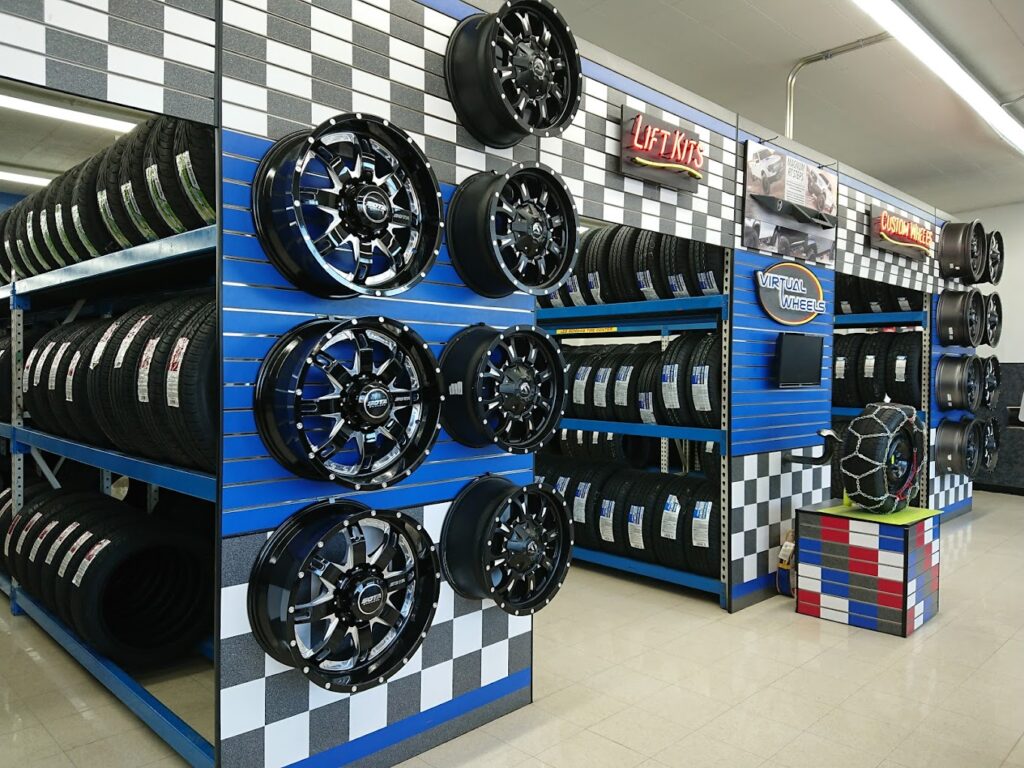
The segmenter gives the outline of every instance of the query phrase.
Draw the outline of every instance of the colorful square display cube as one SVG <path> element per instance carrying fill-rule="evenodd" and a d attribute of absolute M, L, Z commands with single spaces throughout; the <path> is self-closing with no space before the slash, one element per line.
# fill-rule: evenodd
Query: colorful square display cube
<path fill-rule="evenodd" d="M 797 612 L 807 615 L 905 637 L 909 636 L 937 613 L 939 596 L 940 538 L 940 512 L 912 507 L 892 515 L 874 515 L 832 500 L 798 509 L 796 519 L 797 555 Z"/>

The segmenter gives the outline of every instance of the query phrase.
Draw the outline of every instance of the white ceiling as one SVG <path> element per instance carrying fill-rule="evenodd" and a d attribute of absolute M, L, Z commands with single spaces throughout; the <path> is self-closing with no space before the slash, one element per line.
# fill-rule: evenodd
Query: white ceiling
<path fill-rule="evenodd" d="M 794 139 L 943 210 L 954 212 L 1024 200 L 1024 157 L 1007 145 L 968 107 L 897 42 L 893 40 L 804 68 L 797 85 Z M 780 134 L 784 126 L 786 78 L 791 67 L 800 57 L 883 31 L 848 0 L 556 0 L 578 36 Z M 1024 93 L 1024 0 L 909 0 L 907 7 L 1002 101 Z M 1017 116 L 1024 119 L 1024 100 L 1015 107 Z M 498 0 L 485 0 L 483 5 L 495 9 Z"/>

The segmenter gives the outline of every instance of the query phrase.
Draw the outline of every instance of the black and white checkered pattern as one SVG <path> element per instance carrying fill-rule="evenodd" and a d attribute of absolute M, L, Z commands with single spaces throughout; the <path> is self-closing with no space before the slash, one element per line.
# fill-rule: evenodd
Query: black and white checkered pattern
<path fill-rule="evenodd" d="M 933 222 L 880 200 L 840 182 L 839 187 L 837 236 L 835 269 L 840 272 L 930 293 L 938 292 L 944 284 L 939 275 L 939 265 L 935 258 L 934 246 L 926 258 L 919 260 L 870 247 L 871 217 L 872 204 L 883 206 L 891 212 L 920 224 L 933 231 L 937 230 Z"/>
<path fill-rule="evenodd" d="M 211 124 L 215 123 L 216 0 L 19 0 L 0 5 L 0 75 L 83 96 Z"/>
<path fill-rule="evenodd" d="M 224 539 L 222 557 L 220 657 L 221 768 L 278 768 L 365 736 L 531 666 L 532 649 L 531 618 L 510 616 L 490 602 L 470 601 L 457 596 L 446 582 L 442 584 L 438 607 L 422 646 L 401 671 L 380 686 L 352 695 L 327 691 L 309 682 L 302 672 L 282 665 L 265 654 L 252 635 L 246 608 L 247 585 L 252 564 L 269 535 L 262 533 Z M 448 503 L 404 511 L 421 522 L 433 541 L 439 542 Z"/>
<path fill-rule="evenodd" d="M 831 465 L 819 466 L 783 463 L 783 451 L 731 457 L 730 491 L 731 499 L 730 523 L 731 533 L 730 584 L 735 587 L 776 571 L 780 545 L 793 524 L 794 511 L 800 507 L 823 501 L 830 496 Z M 792 451 L 797 455 L 821 455 L 821 448 L 809 448 Z"/>
<path fill-rule="evenodd" d="M 929 509 L 943 510 L 953 505 L 973 497 L 973 482 L 967 475 L 937 474 L 935 456 L 937 431 L 934 427 L 930 432 L 929 490 Z"/>

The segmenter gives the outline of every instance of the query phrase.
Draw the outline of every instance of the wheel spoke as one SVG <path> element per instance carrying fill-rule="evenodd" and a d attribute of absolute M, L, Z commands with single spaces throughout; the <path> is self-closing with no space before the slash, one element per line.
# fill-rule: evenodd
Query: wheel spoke
<path fill-rule="evenodd" d="M 329 354 L 321 350 L 315 353 L 312 357 L 313 364 L 325 374 L 333 385 L 340 391 L 345 389 L 351 379 L 351 374 L 339 361 Z"/>
<path fill-rule="evenodd" d="M 386 565 L 391 562 L 397 552 L 397 544 L 396 540 L 397 536 L 394 532 L 390 532 L 384 539 L 381 545 L 375 550 L 370 559 L 370 563 L 379 567 Z"/>
<path fill-rule="evenodd" d="M 334 615 L 334 596 L 333 591 L 325 591 L 321 596 L 311 602 L 294 606 L 293 621 L 297 624 L 302 624 L 325 620 Z"/>
<path fill-rule="evenodd" d="M 358 523 L 354 523 L 348 529 L 349 549 L 347 565 L 351 568 L 366 564 L 367 560 L 367 548 L 365 534 L 362 528 Z"/>
<path fill-rule="evenodd" d="M 386 589 L 389 595 L 393 593 L 409 586 L 414 580 L 415 571 L 412 568 L 386 577 Z"/>
<path fill-rule="evenodd" d="M 375 241 L 368 239 L 359 240 L 359 245 L 358 249 L 354 249 L 356 252 L 356 260 L 352 278 L 354 282 L 361 284 L 365 283 L 371 272 L 375 248 Z"/>
<path fill-rule="evenodd" d="M 402 613 L 388 602 L 385 602 L 384 606 L 378 618 L 382 622 L 390 628 L 395 628 L 399 625 L 403 618 Z"/>
<path fill-rule="evenodd" d="M 322 641 L 317 645 L 311 648 L 309 656 L 313 658 L 316 663 L 320 663 L 332 656 L 344 645 L 346 635 L 346 631 L 340 631 L 342 624 L 338 621 L 334 621 L 328 628 Z"/>
<path fill-rule="evenodd" d="M 354 336 L 356 351 L 354 362 L 355 373 L 358 375 L 373 373 L 374 363 L 374 353 L 372 343 L 364 331 L 359 331 Z"/>
<path fill-rule="evenodd" d="M 318 574 L 318 576 L 322 582 L 333 590 L 343 578 L 345 573 L 343 567 L 332 561 L 328 561 Z"/>
<path fill-rule="evenodd" d="M 379 186 L 384 189 L 390 199 L 393 200 L 402 190 L 407 179 L 407 175 L 404 169 L 400 167 L 396 167 L 391 173 L 381 179 Z"/>
<path fill-rule="evenodd" d="M 369 623 L 355 628 L 354 638 L 358 661 L 363 662 L 368 658 L 373 647 L 372 631 Z"/>
<path fill-rule="evenodd" d="M 338 415 L 341 403 L 341 396 L 338 394 L 330 394 L 319 398 L 311 399 L 301 399 L 299 405 L 299 412 L 301 416 L 327 416 Z"/>
<path fill-rule="evenodd" d="M 369 146 L 369 142 L 367 139 L 360 137 L 359 142 L 361 161 L 361 171 L 358 177 L 367 182 L 374 182 L 376 177 L 376 167 L 377 157 L 373 149 Z"/>

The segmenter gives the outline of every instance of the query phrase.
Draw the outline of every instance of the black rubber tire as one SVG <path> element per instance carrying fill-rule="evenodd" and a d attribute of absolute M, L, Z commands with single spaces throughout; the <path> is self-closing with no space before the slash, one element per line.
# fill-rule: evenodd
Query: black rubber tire
<path fill-rule="evenodd" d="M 109 497 L 97 501 L 92 508 L 77 514 L 59 524 L 40 553 L 42 558 L 38 565 L 39 597 L 52 611 L 56 613 L 56 589 L 59 568 L 68 550 L 82 533 L 91 527 L 111 517 L 122 514 L 122 509 L 115 500 Z"/>
<path fill-rule="evenodd" d="M 610 477 L 601 490 L 600 499 L 595 509 L 594 527 L 598 535 L 598 544 L 601 549 L 612 554 L 625 555 L 625 546 L 621 532 L 622 521 L 627 513 L 633 489 L 640 473 L 630 470 L 620 470 Z"/>
<path fill-rule="evenodd" d="M 647 353 L 633 352 L 624 354 L 615 373 L 615 377 L 613 397 L 613 419 L 622 422 L 636 423 L 640 421 L 640 416 L 638 402 L 638 394 L 640 387 L 641 372 L 651 355 Z"/>
<path fill-rule="evenodd" d="M 37 262 L 42 265 L 42 272 L 48 272 L 63 266 L 56 254 L 51 252 L 46 240 L 42 226 L 45 219 L 45 208 L 52 188 L 47 186 L 34 195 L 31 210 L 31 218 L 26 220 L 26 233 Z"/>
<path fill-rule="evenodd" d="M 59 348 L 61 340 L 69 331 L 69 326 L 59 326 L 44 334 L 31 349 L 25 362 L 22 379 L 22 389 L 24 397 L 24 406 L 34 424 L 43 431 L 51 432 L 52 422 L 46 406 L 45 391 L 48 365 L 55 350 Z"/>
<path fill-rule="evenodd" d="M 836 272 L 836 314 L 859 314 L 867 311 L 861 295 L 860 286 L 860 279 L 853 275 Z"/>
<path fill-rule="evenodd" d="M 697 426 L 710 429 L 721 429 L 721 424 L 722 402 L 721 403 L 722 339 L 720 333 L 711 333 L 703 336 L 690 359 L 686 376 L 686 394 L 690 411 Z"/>
<path fill-rule="evenodd" d="M 633 265 L 634 278 L 637 289 L 644 300 L 668 299 L 673 297 L 668 281 L 665 266 L 660 260 L 661 242 L 665 236 L 657 232 L 642 229 L 635 245 Z"/>
<path fill-rule="evenodd" d="M 554 294 L 538 297 L 538 304 L 543 307 L 564 307 L 583 306 L 587 304 L 586 293 L 586 275 L 584 270 L 585 258 L 591 241 L 599 231 L 598 229 L 589 229 L 580 236 L 579 249 L 576 266 L 566 283 Z"/>
<path fill-rule="evenodd" d="M 713 480 L 720 477 L 721 471 L 721 452 L 717 442 L 699 442 L 693 444 L 697 457 L 697 465 L 700 471 L 709 479 Z"/>
<path fill-rule="evenodd" d="M 918 332 L 896 333 L 892 338 L 889 347 L 886 364 L 886 392 L 893 402 L 910 405 L 916 409 L 921 409 L 922 385 L 921 377 L 922 369 L 922 340 Z"/>
<path fill-rule="evenodd" d="M 567 378 L 569 390 L 567 394 L 567 414 L 575 418 L 589 419 L 593 418 L 591 409 L 594 374 L 603 357 L 604 353 L 599 351 L 585 354 L 578 357 L 576 361 L 570 364 L 570 372 L 572 378 Z"/>
<path fill-rule="evenodd" d="M 189 199 L 204 225 L 216 224 L 216 209 L 217 165 L 216 161 L 217 143 L 213 128 L 207 125 L 187 120 L 179 120 L 174 139 L 174 160 L 181 190 Z"/>
<path fill-rule="evenodd" d="M 63 374 L 63 388 L 59 388 L 58 397 L 63 398 L 63 406 L 66 410 L 69 419 L 68 430 L 77 440 L 101 446 L 108 446 L 109 442 L 95 415 L 96 406 L 89 401 L 87 381 L 90 361 L 101 338 L 116 321 L 108 318 L 98 321 L 89 334 L 80 339 L 77 348 L 71 355 Z"/>
<path fill-rule="evenodd" d="M 86 321 L 75 325 L 62 340 L 50 363 L 43 395 L 53 422 L 51 428 L 57 434 L 76 439 L 81 439 L 71 414 L 66 395 L 66 383 L 68 376 L 68 371 L 75 354 L 80 348 L 83 341 L 91 335 L 102 321 Z"/>
<path fill-rule="evenodd" d="M 7 262 L 10 264 L 9 271 L 12 280 L 27 277 L 22 261 L 17 238 L 18 224 L 24 201 L 19 201 L 7 211 L 7 216 L 2 233 L 3 237 L 4 254 Z"/>
<path fill-rule="evenodd" d="M 107 229 L 117 242 L 120 248 L 126 248 L 143 244 L 148 240 L 134 223 L 125 206 L 120 187 L 120 170 L 124 155 L 128 150 L 135 134 L 135 129 L 116 140 L 106 151 L 96 174 L 96 195 L 100 211 Z"/>
<path fill-rule="evenodd" d="M 891 300 L 893 302 L 892 311 L 904 312 L 915 311 L 922 311 L 924 306 L 924 292 L 903 287 L 896 285 L 889 285 L 888 287 Z"/>
<path fill-rule="evenodd" d="M 858 399 L 861 404 L 880 402 L 885 399 L 888 376 L 887 365 L 889 346 L 892 334 L 886 333 L 869 333 L 859 351 L 856 366 Z"/>
<path fill-rule="evenodd" d="M 22 274 L 29 276 L 41 274 L 49 269 L 39 259 L 34 252 L 27 228 L 28 218 L 33 210 L 38 192 L 22 200 L 21 209 L 17 214 L 16 231 L 16 242 L 22 268 Z"/>
<path fill-rule="evenodd" d="M 7 224 L 10 219 L 13 208 L 10 208 L 0 213 L 0 284 L 7 285 L 12 281 L 12 273 L 13 267 L 9 256 L 6 235 L 6 230 Z"/>
<path fill-rule="evenodd" d="M 591 305 L 612 303 L 613 299 L 612 279 L 610 260 L 611 245 L 621 226 L 613 226 L 600 229 L 588 243 L 586 253 L 578 260 L 582 270 L 580 286 L 585 303 Z"/>
<path fill-rule="evenodd" d="M 613 302 L 630 302 L 643 301 L 645 297 L 637 284 L 635 264 L 638 242 L 642 231 L 635 227 L 623 226 L 617 231 L 610 244 L 608 273 L 611 283 L 610 297 Z"/>
<path fill-rule="evenodd" d="M 663 272 L 669 295 L 665 298 L 681 298 L 691 296 L 700 296 L 701 292 L 695 276 L 692 261 L 691 242 L 683 238 L 667 235 L 661 238 L 659 268 Z"/>
<path fill-rule="evenodd" d="M 157 118 L 155 124 L 149 133 L 144 152 L 145 178 L 149 191 L 149 195 L 158 213 L 168 227 L 175 233 L 201 228 L 205 223 L 187 197 L 181 184 L 175 162 L 174 145 L 179 119 L 164 115 Z"/>
<path fill-rule="evenodd" d="M 858 377 L 858 362 L 862 348 L 868 334 L 858 333 L 853 334 L 837 334 L 834 339 L 832 393 L 833 405 L 840 407 L 859 407 L 862 403 L 857 385 Z"/>
<path fill-rule="evenodd" d="M 24 526 L 54 498 L 60 491 L 47 486 L 39 489 L 30 498 L 26 495 L 21 510 L 15 515 L 12 510 L 9 518 L 0 529 L 0 563 L 6 572 L 17 578 L 19 567 L 15 554 L 19 538 Z"/>
<path fill-rule="evenodd" d="M 107 151 L 103 151 L 94 156 L 85 163 L 76 180 L 72 195 L 72 224 L 89 257 L 107 254 L 119 250 L 123 247 L 108 229 L 100 210 L 97 192 L 99 172 Z"/>
<path fill-rule="evenodd" d="M 594 550 L 600 550 L 600 539 L 595 521 L 602 491 L 605 486 L 619 469 L 605 465 L 583 464 L 574 475 L 575 482 L 571 487 L 571 498 L 568 502 L 567 509 L 574 522 L 574 537 L 576 546 Z"/>
<path fill-rule="evenodd" d="M 691 261 L 693 268 L 696 285 L 700 291 L 700 295 L 707 296 L 720 295 L 724 287 L 724 249 L 720 246 L 697 241 L 691 241 Z"/>
<path fill-rule="evenodd" d="M 910 491 L 926 458 L 923 454 L 923 426 L 910 406 L 879 403 L 869 405 L 863 414 L 852 420 L 844 440 L 841 464 L 844 487 L 852 502 L 868 511 L 885 514 L 905 508 L 909 502 Z M 899 441 L 905 441 L 913 456 L 902 453 L 908 467 L 897 478 L 891 475 L 900 466 L 892 461 L 891 447 Z M 916 468 L 911 461 L 916 459 Z"/>
<path fill-rule="evenodd" d="M 700 483 L 693 489 L 684 519 L 684 542 L 686 563 L 689 572 L 717 579 L 720 575 L 721 557 L 721 513 L 717 483 L 705 482 Z"/>
<path fill-rule="evenodd" d="M 39 240 L 48 253 L 50 261 L 60 267 L 74 263 L 78 260 L 75 254 L 68 251 L 58 234 L 55 212 L 56 206 L 64 187 L 66 177 L 73 174 L 69 171 L 54 178 L 46 188 L 42 207 L 38 210 L 40 235 Z"/>
<path fill-rule="evenodd" d="M 657 488 L 657 494 L 653 504 L 654 518 L 652 522 L 655 560 L 663 566 L 683 571 L 691 571 L 690 565 L 687 560 L 685 541 L 686 528 L 684 516 L 692 507 L 691 499 L 698 482 L 682 476 L 661 475 Z"/>
<path fill-rule="evenodd" d="M 24 588 L 34 595 L 38 595 L 38 584 L 34 577 L 34 562 L 32 558 L 33 552 L 38 556 L 37 542 L 41 544 L 40 540 L 48 531 L 49 524 L 52 520 L 56 524 L 55 516 L 59 513 L 63 513 L 68 507 L 96 494 L 92 492 L 73 491 L 69 492 L 61 490 L 41 505 L 34 505 L 34 510 L 30 517 L 20 526 L 17 542 L 12 541 L 8 559 L 12 567 L 12 574 Z"/>
<path fill-rule="evenodd" d="M 685 333 L 675 338 L 661 356 L 662 365 L 656 395 L 657 406 L 666 417 L 665 424 L 679 426 L 695 426 L 698 417 L 693 413 L 687 374 L 691 369 L 690 365 L 691 359 L 703 339 L 702 333 Z"/>
<path fill-rule="evenodd" d="M 218 315 L 216 306 L 211 302 L 193 317 L 175 344 L 182 344 L 182 339 L 188 339 L 187 343 L 173 351 L 169 365 L 165 396 L 173 434 L 181 449 L 190 456 L 192 466 L 210 472 L 214 471 L 218 456 L 219 421 L 218 417 L 219 401 L 217 390 L 218 341 L 217 337 Z"/>
<path fill-rule="evenodd" d="M 662 360 L 662 354 L 659 352 L 651 354 L 640 370 L 636 400 L 636 412 L 641 423 L 654 424 L 669 424 L 668 416 L 665 411 L 660 392 L 661 386 Z"/>
<path fill-rule="evenodd" d="M 164 220 L 151 197 L 146 177 L 146 150 L 151 132 L 156 125 L 158 118 L 154 117 L 140 124 L 129 134 L 130 138 L 124 150 L 118 174 L 118 179 L 122 202 L 134 225 L 147 242 L 167 237 L 175 232 Z"/>
<path fill-rule="evenodd" d="M 614 398 L 615 394 L 615 380 L 618 369 L 627 356 L 626 352 L 614 351 L 603 355 L 594 372 L 588 399 L 590 418 L 605 421 L 612 421 L 616 419 Z"/>
<path fill-rule="evenodd" d="M 50 503 L 49 517 L 47 523 L 39 528 L 34 541 L 25 554 L 20 585 L 36 597 L 42 599 L 42 584 L 44 559 L 52 544 L 71 521 L 78 520 L 101 504 L 112 502 L 111 498 L 94 491 L 79 491 L 61 494 Z"/>
<path fill-rule="evenodd" d="M 637 472 L 632 476 L 635 478 L 621 514 L 616 516 L 616 539 L 621 542 L 621 550 L 624 555 L 633 559 L 649 562 L 656 562 L 654 543 L 655 505 L 658 487 L 664 478 L 657 474 Z"/>
<path fill-rule="evenodd" d="M 55 199 L 53 213 L 53 225 L 57 232 L 57 236 L 66 251 L 75 263 L 81 262 L 91 258 L 92 254 L 83 242 L 75 225 L 73 211 L 75 189 L 79 178 L 87 164 L 87 160 L 69 170 L 64 176 Z"/>

